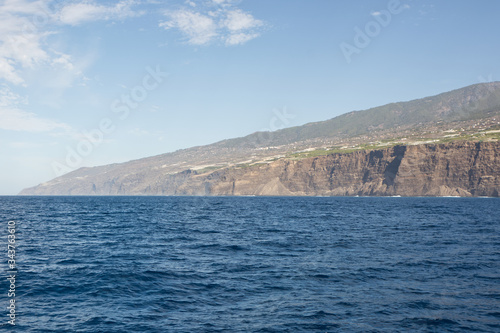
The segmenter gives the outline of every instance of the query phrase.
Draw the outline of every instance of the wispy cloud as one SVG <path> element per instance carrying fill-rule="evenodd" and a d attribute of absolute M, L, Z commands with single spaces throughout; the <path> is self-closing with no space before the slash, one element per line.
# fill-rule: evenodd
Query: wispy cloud
<path fill-rule="evenodd" d="M 58 15 L 58 18 L 61 23 L 71 25 L 79 25 L 86 22 L 104 20 L 123 19 L 144 14 L 141 12 L 135 11 L 131 8 L 136 4 L 136 1 L 128 0 L 124 1 L 121 1 L 112 6 L 107 6 L 98 4 L 95 2 L 86 1 L 77 3 L 72 3 L 65 6 L 61 9 Z"/>
<path fill-rule="evenodd" d="M 17 109 L 3 108 L 0 111 L 0 129 L 27 132 L 51 132 L 55 130 L 62 130 L 65 132 L 72 130 L 70 126 L 66 124 L 51 120 L 38 117 L 36 114 Z"/>
<path fill-rule="evenodd" d="M 51 132 L 55 134 L 67 134 L 71 136 L 75 133 L 72 127 L 64 123 L 39 117 L 35 114 L 21 110 L 21 106 L 25 105 L 26 101 L 18 95 L 14 93 L 6 86 L 2 86 L 0 89 L 0 129 L 7 130 L 29 132 L 35 133 L 46 132 Z"/>
<path fill-rule="evenodd" d="M 61 52 L 58 44 L 50 43 L 48 37 L 59 33 L 64 26 L 81 24 L 92 21 L 121 19 L 141 15 L 140 11 L 134 11 L 132 7 L 136 4 L 136 0 L 117 0 L 111 5 L 103 5 L 93 1 L 82 0 L 69 2 L 64 2 L 53 0 L 2 0 L 0 4 L 0 129 L 7 130 L 39 133 L 76 138 L 79 134 L 69 125 L 58 121 L 41 117 L 34 113 L 26 111 L 30 109 L 27 100 L 13 93 L 11 88 L 17 86 L 25 87 L 29 84 L 38 83 L 39 78 L 43 76 L 43 83 L 39 89 L 51 107 L 58 107 L 64 91 L 73 85 L 77 80 L 84 85 L 86 78 L 83 70 L 88 66 L 92 56 L 79 57 L 75 59 L 71 55 Z M 41 75 L 33 75 L 35 72 Z"/>
<path fill-rule="evenodd" d="M 166 29 L 177 28 L 187 37 L 190 44 L 197 45 L 201 45 L 208 44 L 217 34 L 217 26 L 215 21 L 211 17 L 189 10 L 178 10 L 167 14 L 169 20 L 160 23 L 160 26 Z"/>
<path fill-rule="evenodd" d="M 58 33 L 58 29 L 66 25 L 77 25 L 91 21 L 121 19 L 141 15 L 141 11 L 134 11 L 132 7 L 136 4 L 136 0 L 122 0 L 113 5 L 100 5 L 93 1 L 80 1 L 62 5 L 52 0 L 5 0 L 0 2 L 0 79 L 15 85 L 27 85 L 22 72 L 27 69 L 33 69 L 39 66 L 57 66 L 59 70 L 61 65 L 74 72 L 75 66 L 71 63 L 70 56 L 57 51 L 57 49 L 47 43 L 47 37 Z"/>
<path fill-rule="evenodd" d="M 149 131 L 139 128 L 135 128 L 128 131 L 128 134 L 141 138 L 151 138 L 159 141 L 163 141 L 165 136 L 165 133 L 161 131 Z"/>
<path fill-rule="evenodd" d="M 23 0 L 7 0 L 0 3 L 0 79 L 3 79 L 10 83 L 17 85 L 23 85 L 25 81 L 19 71 L 18 67 L 25 68 L 32 68 L 37 64 L 47 61 L 50 57 L 48 53 L 44 50 L 42 46 L 44 38 L 51 32 L 38 30 L 32 21 L 36 14 L 41 11 L 45 6 L 46 1 L 36 1 L 30 2 Z"/>
<path fill-rule="evenodd" d="M 168 29 L 175 29 L 181 32 L 185 37 L 188 44 L 195 45 L 208 45 L 213 42 L 221 41 L 228 45 L 237 45 L 245 43 L 260 36 L 260 29 L 265 25 L 263 21 L 256 19 L 253 15 L 235 7 L 230 0 L 213 0 L 210 6 L 200 6 L 189 0 L 189 7 L 182 8 L 174 11 L 167 11 L 165 14 L 167 20 L 160 22 L 159 26 Z"/>
<path fill-rule="evenodd" d="M 262 26 L 263 22 L 254 18 L 253 16 L 238 9 L 232 10 L 226 12 L 226 18 L 223 23 L 223 24 L 228 30 L 233 31 L 237 31 L 248 30 Z"/>
<path fill-rule="evenodd" d="M 225 40 L 226 45 L 238 45 L 243 44 L 259 36 L 259 34 L 239 33 L 234 33 L 227 36 L 226 41 Z"/>
<path fill-rule="evenodd" d="M 42 145 L 44 144 L 33 142 L 12 142 L 8 143 L 8 146 L 17 150 L 22 149 L 36 149 L 45 147 Z"/>

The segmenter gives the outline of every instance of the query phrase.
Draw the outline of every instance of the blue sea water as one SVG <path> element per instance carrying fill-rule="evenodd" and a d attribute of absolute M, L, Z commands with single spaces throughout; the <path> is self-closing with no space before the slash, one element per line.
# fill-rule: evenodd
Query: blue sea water
<path fill-rule="evenodd" d="M 500 200 L 484 198 L 362 198 L 198 197 L 0 197 L 0 254 L 3 276 L 7 277 L 7 236 L 9 219 L 16 222 L 16 327 L 8 324 L 9 280 L 2 278 L 0 285 L 0 331 L 39 332 L 409 332 L 500 332 Z"/>

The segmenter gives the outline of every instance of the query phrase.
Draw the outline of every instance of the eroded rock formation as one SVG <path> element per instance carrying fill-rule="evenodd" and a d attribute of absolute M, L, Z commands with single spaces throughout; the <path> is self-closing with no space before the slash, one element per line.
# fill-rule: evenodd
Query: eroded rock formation
<path fill-rule="evenodd" d="M 147 171 L 131 174 L 116 173 L 79 176 L 77 170 L 74 176 L 68 175 L 36 187 L 24 190 L 21 194 L 28 195 L 167 195 L 269 195 L 286 196 L 291 195 L 314 196 L 459 196 L 487 196 L 498 197 L 500 192 L 500 142 L 454 142 L 435 145 L 429 144 L 406 146 L 396 146 L 382 150 L 360 151 L 349 153 L 327 155 L 299 160 L 283 159 L 271 163 L 242 168 L 227 168 L 201 174 L 190 170 L 174 174 L 163 175 L 156 173 L 152 176 Z"/>

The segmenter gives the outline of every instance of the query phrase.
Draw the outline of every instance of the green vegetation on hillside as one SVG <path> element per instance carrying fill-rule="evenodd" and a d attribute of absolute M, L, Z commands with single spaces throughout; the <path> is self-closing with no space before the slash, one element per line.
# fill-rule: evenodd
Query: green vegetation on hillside
<path fill-rule="evenodd" d="M 295 152 L 287 155 L 286 158 L 293 159 L 302 159 L 339 153 L 342 154 L 346 154 L 358 151 L 364 151 L 386 149 L 398 145 L 407 145 L 408 143 L 401 142 L 400 139 L 384 139 L 378 144 L 359 144 L 354 147 L 342 148 L 337 147 L 329 149 L 318 149 L 310 151 Z M 426 138 L 419 138 L 414 140 L 411 144 L 418 144 L 430 142 L 437 144 L 442 143 L 447 143 L 455 141 L 489 141 L 491 140 L 500 141 L 500 133 L 475 133 L 475 134 L 455 136 L 453 137 L 443 137 L 438 139 Z"/>
<path fill-rule="evenodd" d="M 285 145 L 293 143 L 321 138 L 330 138 L 335 137 L 349 138 L 368 133 L 372 133 L 383 130 L 395 130 L 406 127 L 416 129 L 420 126 L 433 123 L 480 119 L 500 115 L 500 82 L 478 84 L 433 96 L 406 102 L 393 103 L 363 111 L 355 111 L 341 115 L 332 119 L 284 129 L 273 132 L 259 132 L 240 138 L 225 140 L 218 144 L 222 147 L 269 147 Z"/>

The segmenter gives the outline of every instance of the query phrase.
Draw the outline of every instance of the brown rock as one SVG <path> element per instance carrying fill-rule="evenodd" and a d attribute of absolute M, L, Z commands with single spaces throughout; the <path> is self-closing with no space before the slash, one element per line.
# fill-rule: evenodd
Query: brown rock
<path fill-rule="evenodd" d="M 216 195 L 339 196 L 485 196 L 498 197 L 500 192 L 500 142 L 453 142 L 439 145 L 428 144 L 409 146 L 396 146 L 382 150 L 364 151 L 342 154 L 335 154 L 299 160 L 282 159 L 265 165 L 256 165 L 244 168 L 227 168 L 208 173 L 200 174 L 190 170 L 170 175 L 149 175 L 146 171 L 139 174 L 128 174 L 118 178 L 110 179 L 101 174 L 83 177 L 69 176 L 26 190 L 21 194 L 50 194 L 69 195 L 73 194 L 128 195 Z"/>

